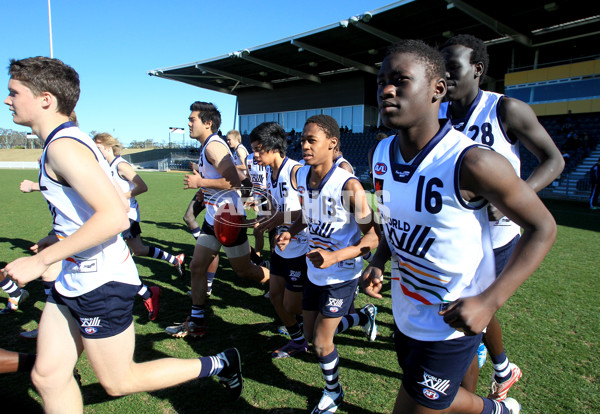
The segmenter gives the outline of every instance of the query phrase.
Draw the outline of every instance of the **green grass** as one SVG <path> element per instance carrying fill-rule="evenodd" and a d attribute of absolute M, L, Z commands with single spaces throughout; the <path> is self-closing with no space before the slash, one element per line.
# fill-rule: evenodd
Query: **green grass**
<path fill-rule="evenodd" d="M 163 289 L 160 314 L 157 322 L 148 322 L 143 304 L 138 298 L 134 307 L 136 327 L 135 360 L 139 362 L 164 357 L 192 358 L 198 355 L 210 355 L 230 346 L 237 346 L 242 354 L 245 379 L 244 395 L 237 403 L 229 402 L 221 386 L 213 379 L 195 381 L 165 390 L 116 398 L 109 397 L 98 383 L 84 353 L 77 366 L 82 375 L 85 413 L 297 413 L 309 411 L 319 399 L 324 383 L 313 353 L 298 358 L 273 361 L 270 352 L 288 340 L 276 332 L 276 315 L 259 287 L 234 275 L 225 256 L 221 255 L 221 265 L 210 302 L 209 333 L 203 340 L 172 339 L 163 333 L 165 327 L 175 321 L 182 321 L 189 312 L 188 286 L 177 278 L 169 265 L 155 259 L 135 258 L 140 275 L 148 285 L 157 284 Z M 600 413 L 600 388 L 598 377 L 600 362 L 599 332 L 600 274 L 600 213 L 588 211 L 583 203 L 547 202 L 559 225 L 558 238 L 551 252 L 538 270 L 517 292 L 499 312 L 507 353 L 524 371 L 523 378 L 509 393 L 523 405 L 525 413 Z M 382 300 L 377 301 L 380 334 L 376 342 L 368 343 L 359 327 L 337 336 L 335 341 L 341 357 L 340 379 L 346 390 L 345 402 L 339 413 L 390 413 L 401 379 L 391 338 L 393 324 L 389 284 Z M 141 173 L 151 191 L 139 197 L 142 215 L 142 240 L 171 252 L 193 253 L 193 240 L 181 219 L 193 192 L 182 190 L 183 173 Z M 1 210 L 0 260 L 7 262 L 28 254 L 28 247 L 48 232 L 51 220 L 46 204 L 39 193 L 23 194 L 17 190 L 21 179 L 36 179 L 36 172 L 25 170 L 0 170 Z M 42 284 L 36 280 L 28 286 L 32 296 L 16 314 L 0 317 L 0 347 L 20 352 L 35 352 L 35 342 L 18 338 L 18 332 L 36 328 L 44 303 Z M 1 411 L 16 407 L 23 413 L 41 412 L 40 399 L 25 373 L 0 375 Z M 486 394 L 492 366 L 488 361 L 481 372 L 478 394 Z M 369 299 L 361 293 L 356 307 L 366 304 Z M 0 300 L 5 303 L 5 293 Z"/>

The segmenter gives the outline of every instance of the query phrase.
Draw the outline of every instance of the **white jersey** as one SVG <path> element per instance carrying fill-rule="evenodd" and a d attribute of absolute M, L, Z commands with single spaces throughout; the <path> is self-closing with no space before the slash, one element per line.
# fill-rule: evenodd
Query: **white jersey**
<path fill-rule="evenodd" d="M 289 212 L 301 210 L 302 206 L 301 207 L 298 191 L 291 183 L 291 175 L 294 167 L 300 165 L 298 162 L 285 157 L 276 178 L 272 176 L 272 171 L 269 167 L 267 175 L 267 189 L 270 199 L 279 212 Z M 305 255 L 308 250 L 308 230 L 305 228 L 291 239 L 289 243 L 283 251 L 276 245 L 275 251 L 280 257 L 287 258 L 293 258 Z M 284 214 L 284 223 L 276 228 L 277 235 L 289 230 L 292 222 L 290 214 Z"/>
<path fill-rule="evenodd" d="M 520 154 L 518 142 L 511 142 L 505 132 L 498 114 L 498 106 L 504 95 L 492 92 L 480 90 L 465 117 L 461 119 L 452 119 L 448 109 L 452 104 L 445 105 L 445 111 L 441 110 L 440 117 L 449 118 L 454 128 L 464 133 L 474 141 L 491 147 L 498 153 L 508 159 L 518 176 L 520 176 Z M 505 216 L 499 220 L 490 222 L 493 247 L 498 248 L 507 245 L 516 235 L 520 234 L 520 227 Z"/>
<path fill-rule="evenodd" d="M 236 166 L 244 165 L 244 162 L 240 157 L 238 153 L 238 149 L 241 147 L 248 156 L 248 152 L 244 145 L 240 143 L 235 149 L 231 151 L 233 161 Z"/>
<path fill-rule="evenodd" d="M 246 165 L 249 176 L 252 183 L 252 196 L 265 196 L 266 188 L 267 184 L 267 172 L 268 168 L 262 165 L 256 161 L 254 157 L 254 153 L 250 153 L 246 159 Z"/>
<path fill-rule="evenodd" d="M 74 297 L 82 295 L 112 281 L 135 285 L 141 284 L 136 268 L 126 244 L 119 234 L 101 244 L 80 252 L 62 261 L 62 269 L 55 283 L 57 291 L 62 295 L 68 297 Z M 74 233 L 94 214 L 94 210 L 88 205 L 74 189 L 49 177 L 45 169 L 48 146 L 58 139 L 74 139 L 87 147 L 94 155 L 108 178 L 112 180 L 111 168 L 89 136 L 78 129 L 72 121 L 63 124 L 53 131 L 46 140 L 41 159 L 39 181 L 40 191 L 47 201 L 53 218 L 53 227 L 57 237 L 61 240 L 68 237 Z"/>
<path fill-rule="evenodd" d="M 451 339 L 464 335 L 448 325 L 438 313 L 445 306 L 458 298 L 476 295 L 489 286 L 495 278 L 494 261 L 487 216 L 487 203 L 483 198 L 476 202 L 468 203 L 461 197 L 458 180 L 461 162 L 465 153 L 477 145 L 447 123 L 414 159 L 407 162 L 402 159 L 395 137 L 390 137 L 381 141 L 374 152 L 372 170 L 378 205 L 384 233 L 392 253 L 392 292 L 394 320 L 399 329 L 406 335 L 419 340 L 432 341 Z"/>
<path fill-rule="evenodd" d="M 238 193 L 234 190 L 220 190 L 206 187 L 202 187 L 202 191 L 204 196 L 204 201 L 206 209 L 205 221 L 212 226 L 214 225 L 214 217 L 219 207 L 227 202 L 232 202 L 236 207 L 239 212 L 245 211 L 240 204 L 240 198 Z M 218 170 L 210 163 L 206 157 L 205 151 L 209 143 L 216 143 L 224 145 L 231 157 L 231 150 L 225 141 L 216 134 L 211 134 L 206 140 L 202 146 L 199 158 L 198 166 L 201 177 L 208 179 L 218 179 L 223 177 Z"/>
<path fill-rule="evenodd" d="M 340 156 L 335 159 L 337 160 L 334 160 L 334 165 L 339 167 L 342 163 L 346 162 L 350 167 L 352 171 L 352 174 L 355 174 L 355 171 L 351 163 L 342 156 L 340 154 Z"/>
<path fill-rule="evenodd" d="M 130 182 L 126 179 L 121 176 L 118 171 L 118 164 L 125 163 L 131 165 L 124 159 L 120 156 L 118 156 L 111 162 L 110 166 L 112 170 L 113 177 L 114 177 L 117 184 L 123 193 L 127 193 L 135 188 L 135 184 Z M 140 221 L 140 216 L 139 207 L 135 197 L 131 197 L 129 200 L 129 204 L 128 219 L 138 222 Z"/>
<path fill-rule="evenodd" d="M 308 183 L 311 166 L 306 164 L 297 171 L 297 186 L 301 204 L 304 221 L 307 225 L 309 237 L 309 250 L 320 249 L 331 251 L 336 251 L 351 245 L 359 241 L 361 237 L 361 231 L 355 219 L 354 215 L 347 210 L 347 206 L 343 205 L 344 201 L 343 188 L 348 180 L 357 179 L 354 175 L 334 165 L 323 179 L 318 189 L 309 188 Z M 349 281 L 359 277 L 362 271 L 362 257 L 360 257 L 339 262 L 325 269 L 320 269 L 313 266 L 311 261 L 307 259 L 308 277 L 313 284 L 323 286 Z"/>

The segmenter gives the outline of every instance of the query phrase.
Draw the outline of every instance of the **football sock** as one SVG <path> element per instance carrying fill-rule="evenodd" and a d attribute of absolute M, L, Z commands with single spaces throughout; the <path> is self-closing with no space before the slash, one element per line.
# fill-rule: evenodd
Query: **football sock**
<path fill-rule="evenodd" d="M 22 292 L 22 291 L 14 282 L 14 281 L 8 278 L 6 278 L 0 282 L 0 288 L 6 292 L 11 298 L 16 298 L 20 296 Z"/>
<path fill-rule="evenodd" d="M 54 281 L 44 281 L 43 284 L 44 291 L 47 297 L 48 296 L 49 296 L 51 292 L 54 285 Z"/>
<path fill-rule="evenodd" d="M 159 259 L 164 260 L 174 265 L 178 262 L 175 256 L 169 253 L 155 247 L 151 246 L 149 246 L 149 251 L 148 256 Z"/>
<path fill-rule="evenodd" d="M 203 305 L 192 305 L 190 320 L 197 324 L 202 323 L 203 323 L 205 314 L 205 306 Z"/>
<path fill-rule="evenodd" d="M 18 371 L 25 372 L 30 372 L 32 369 L 35 363 L 36 359 L 36 354 L 19 353 L 18 356 Z"/>
<path fill-rule="evenodd" d="M 297 344 L 300 345 L 304 343 L 305 339 L 298 323 L 297 323 L 292 326 L 286 326 L 286 330 L 287 329 L 291 339 Z"/>
<path fill-rule="evenodd" d="M 212 287 L 215 276 L 215 273 L 211 272 L 207 272 L 207 286 L 209 293 L 212 289 Z"/>
<path fill-rule="evenodd" d="M 142 284 L 139 289 L 137 294 L 139 295 L 145 300 L 149 299 L 152 295 L 152 292 L 148 289 L 146 285 Z"/>
<path fill-rule="evenodd" d="M 195 239 L 198 239 L 199 235 L 200 235 L 201 231 L 200 227 L 196 227 L 196 228 L 190 230 L 191 233 Z"/>
<path fill-rule="evenodd" d="M 338 377 L 339 359 L 337 349 L 334 345 L 334 349 L 329 355 L 321 357 L 317 357 L 326 383 L 326 389 L 330 391 L 335 391 L 339 390 L 340 385 L 339 384 Z"/>
<path fill-rule="evenodd" d="M 482 397 L 484 404 L 484 408 L 481 414 L 510 414 L 508 408 L 501 402 Z"/>
<path fill-rule="evenodd" d="M 348 314 L 342 317 L 338 326 L 336 330 L 335 334 L 337 334 L 341 333 L 350 328 L 358 325 L 361 324 L 360 317 L 362 315 L 355 313 L 351 313 L 353 314 Z M 365 321 L 363 324 L 366 323 Z"/>
<path fill-rule="evenodd" d="M 495 373 L 495 378 L 498 383 L 501 383 L 509 379 L 511 375 L 511 371 L 509 365 L 509 361 L 504 351 L 501 354 L 496 356 L 490 355 Z"/>
<path fill-rule="evenodd" d="M 221 371 L 225 366 L 224 361 L 220 358 L 216 356 L 211 356 L 207 357 L 200 357 L 199 359 L 201 363 L 201 370 L 198 378 L 204 378 L 216 375 L 221 372 Z"/>

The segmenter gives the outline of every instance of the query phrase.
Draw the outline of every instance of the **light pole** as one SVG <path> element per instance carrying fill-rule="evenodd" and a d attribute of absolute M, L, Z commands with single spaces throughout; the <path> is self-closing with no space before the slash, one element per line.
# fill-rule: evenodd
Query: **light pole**
<path fill-rule="evenodd" d="M 169 130 L 169 148 L 171 148 L 171 133 L 179 133 L 184 134 L 184 128 L 178 127 L 170 127 Z"/>

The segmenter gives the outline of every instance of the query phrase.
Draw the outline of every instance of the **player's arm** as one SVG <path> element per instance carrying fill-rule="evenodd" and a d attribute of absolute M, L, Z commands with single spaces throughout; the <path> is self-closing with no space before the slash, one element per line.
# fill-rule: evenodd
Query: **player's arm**
<path fill-rule="evenodd" d="M 204 178 L 194 171 L 192 175 L 186 175 L 184 179 L 184 188 L 201 188 L 199 187 L 218 189 L 228 189 L 240 187 L 240 180 L 237 171 L 227 148 L 223 145 L 217 142 L 210 142 L 206 149 L 205 153 L 207 160 L 215 167 L 222 177 L 217 179 L 210 179 Z"/>
<path fill-rule="evenodd" d="M 38 277 L 47 270 L 50 265 L 82 251 L 101 244 L 129 227 L 129 221 L 113 185 L 100 166 L 93 153 L 85 146 L 72 139 L 58 139 L 50 144 L 47 150 L 47 160 L 46 169 L 49 175 L 68 185 L 77 192 L 88 205 L 94 210 L 94 214 L 74 233 L 70 236 L 57 243 L 50 245 L 35 255 L 18 259 L 6 266 L 5 270 L 19 285 L 23 285 Z"/>
<path fill-rule="evenodd" d="M 246 164 L 247 160 L 248 152 L 244 146 L 243 145 L 239 145 L 236 150 L 238 156 L 241 161 L 241 165 L 236 165 L 236 168 L 243 172 L 245 176 L 246 175 L 248 171 Z"/>
<path fill-rule="evenodd" d="M 30 180 L 23 180 L 20 184 L 20 190 L 24 193 L 28 193 L 36 191 L 40 191 L 39 183 L 38 182 L 34 182 Z"/>
<path fill-rule="evenodd" d="M 523 233 L 508 263 L 500 275 L 485 291 L 474 297 L 460 299 L 452 303 L 446 310 L 441 312 L 445 321 L 455 328 L 470 334 L 480 333 L 489 322 L 492 316 L 508 299 L 516 290 L 538 267 L 550 249 L 556 237 L 556 225 L 553 217 L 530 186 L 517 176 L 509 162 L 502 156 L 490 150 L 475 148 L 467 152 L 461 165 L 460 176 L 460 186 L 463 197 L 467 201 L 477 197 L 483 197 L 498 207 L 512 220 L 523 228 Z"/>
<path fill-rule="evenodd" d="M 385 268 L 385 264 L 390 260 L 392 255 L 385 235 L 381 235 L 379 241 L 376 251 L 369 264 L 364 270 L 362 276 L 362 282 L 365 294 L 378 299 L 382 299 L 380 292 L 383 286 L 383 275 Z"/>
<path fill-rule="evenodd" d="M 148 191 L 148 187 L 141 177 L 135 171 L 131 165 L 125 162 L 120 162 L 117 167 L 119 175 L 129 182 L 134 184 L 134 188 L 130 191 L 123 193 L 127 199 L 137 196 Z"/>
<path fill-rule="evenodd" d="M 358 180 L 353 178 L 347 181 L 343 190 L 345 196 L 344 198 L 345 208 L 354 214 L 357 223 L 363 235 L 359 241 L 353 245 L 332 252 L 321 249 L 316 249 L 307 253 L 307 258 L 312 261 L 314 266 L 320 268 L 326 268 L 334 264 L 342 261 L 356 258 L 369 252 L 377 246 L 378 242 L 378 236 L 375 229 L 374 215 L 368 203 L 366 195 L 362 186 Z"/>
<path fill-rule="evenodd" d="M 554 142 L 552 138 L 545 129 L 539 122 L 536 115 L 529 105 L 519 100 L 505 97 L 500 101 L 499 112 L 502 124 L 509 137 L 513 140 L 519 140 L 537 159 L 539 163 L 533 171 L 526 181 L 533 188 L 535 192 L 538 192 L 553 182 L 561 173 L 564 167 L 564 160 L 561 153 Z"/>

